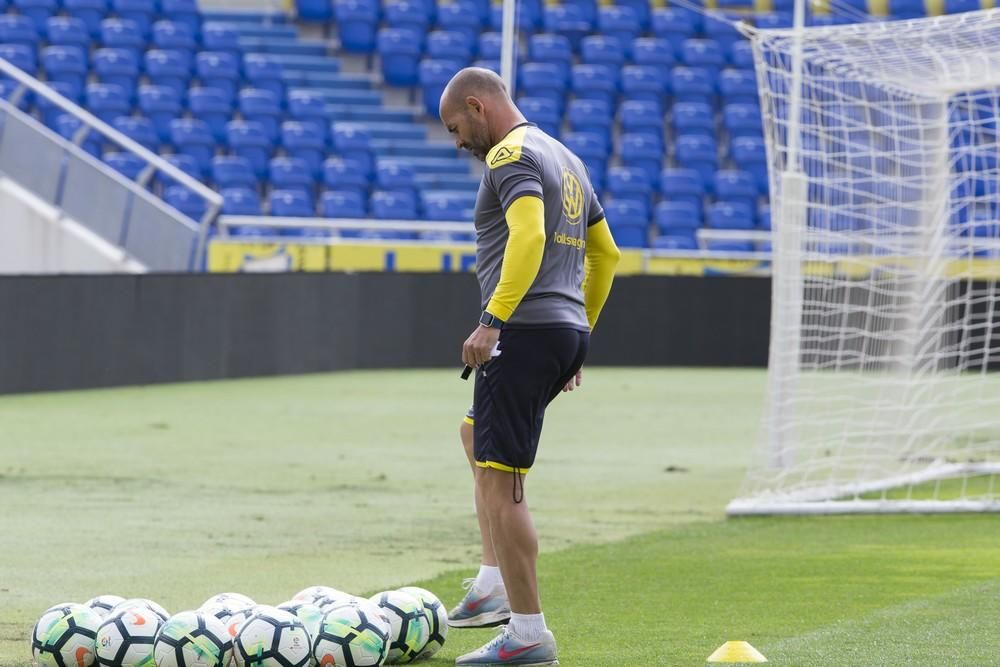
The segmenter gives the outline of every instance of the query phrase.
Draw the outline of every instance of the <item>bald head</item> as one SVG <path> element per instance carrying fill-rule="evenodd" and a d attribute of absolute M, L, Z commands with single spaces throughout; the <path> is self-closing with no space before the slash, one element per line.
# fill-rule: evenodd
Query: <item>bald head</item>
<path fill-rule="evenodd" d="M 445 88 L 440 99 L 439 112 L 442 123 L 455 138 L 457 148 L 467 150 L 480 160 L 484 160 L 488 151 L 519 123 L 524 122 L 524 117 L 514 104 L 502 79 L 494 72 L 485 68 L 469 67 L 461 70 L 453 76 Z"/>
<path fill-rule="evenodd" d="M 469 67 L 461 70 L 454 75 L 442 93 L 439 110 L 441 114 L 457 105 L 465 105 L 470 97 L 479 99 L 483 101 L 502 102 L 513 105 L 505 85 L 501 77 L 491 70 L 477 67 Z"/>

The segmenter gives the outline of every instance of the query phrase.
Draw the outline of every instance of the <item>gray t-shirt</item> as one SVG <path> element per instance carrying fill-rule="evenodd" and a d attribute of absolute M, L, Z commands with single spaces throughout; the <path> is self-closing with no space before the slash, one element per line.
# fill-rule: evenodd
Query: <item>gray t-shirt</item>
<path fill-rule="evenodd" d="M 508 322 L 507 326 L 565 326 L 589 332 L 582 291 L 587 227 L 605 218 L 583 163 L 562 144 L 533 125 L 527 123 L 515 127 L 486 156 L 486 169 L 477 196 L 474 217 L 477 241 L 477 275 L 481 288 L 483 309 L 487 305 L 499 281 L 504 252 L 509 234 L 504 212 L 520 196 L 534 196 L 542 199 L 544 206 L 546 242 L 540 268 L 534 281 Z"/>

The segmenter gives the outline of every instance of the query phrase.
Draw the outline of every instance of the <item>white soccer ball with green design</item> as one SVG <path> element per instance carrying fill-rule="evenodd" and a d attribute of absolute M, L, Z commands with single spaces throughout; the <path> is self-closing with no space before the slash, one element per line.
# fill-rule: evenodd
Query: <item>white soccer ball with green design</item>
<path fill-rule="evenodd" d="M 334 608 L 324 614 L 319 630 L 313 642 L 313 656 L 315 661 L 324 667 L 376 667 L 383 664 L 388 654 L 391 629 L 390 624 L 376 605 L 365 600 L 364 604 L 344 604 Z"/>
<path fill-rule="evenodd" d="M 73 603 L 64 603 L 50 608 L 44 612 L 34 625 L 31 637 L 33 664 L 39 667 L 89 667 L 95 664 L 96 656 L 96 634 L 102 620 L 98 612 L 84 605 Z"/>
<path fill-rule="evenodd" d="M 254 614 L 243 623 L 235 639 L 233 651 L 236 667 L 305 667 L 310 664 L 311 656 L 310 637 L 302 621 L 291 612 L 273 607 L 261 605 L 255 608 Z"/>
<path fill-rule="evenodd" d="M 400 591 L 412 595 L 417 598 L 423 603 L 430 627 L 428 642 L 418 657 L 422 659 L 431 657 L 443 647 L 448 633 L 447 610 L 442 602 L 434 593 L 419 587 L 402 587 Z"/>
<path fill-rule="evenodd" d="M 233 609 L 251 607 L 256 606 L 256 602 L 249 597 L 243 594 L 232 592 L 227 592 L 215 595 L 206 600 L 199 608 L 199 610 L 209 606 L 221 604 Z"/>
<path fill-rule="evenodd" d="M 106 617 L 97 632 L 96 643 L 97 664 L 101 667 L 154 667 L 153 652 L 155 636 L 164 623 L 156 613 L 140 605 L 136 605 L 119 611 Z"/>
<path fill-rule="evenodd" d="M 297 617 L 303 624 L 310 637 L 310 644 L 318 632 L 324 613 L 318 607 L 311 603 L 300 601 L 291 600 L 277 605 L 277 608 L 291 613 Z"/>
<path fill-rule="evenodd" d="M 125 609 L 135 606 L 139 606 L 154 612 L 163 622 L 170 618 L 169 612 L 155 601 L 143 598 L 131 598 L 123 601 L 114 606 L 110 613 L 113 614 Z"/>
<path fill-rule="evenodd" d="M 125 601 L 125 598 L 116 595 L 106 594 L 89 599 L 84 605 L 91 608 L 96 611 L 103 619 L 110 615 L 113 608 L 120 603 Z"/>
<path fill-rule="evenodd" d="M 329 605 L 338 603 L 343 600 L 351 597 L 351 595 L 332 587 L 321 585 L 316 585 L 305 588 L 294 595 L 292 599 L 296 601 L 302 601 L 309 602 L 322 609 L 324 607 Z"/>
<path fill-rule="evenodd" d="M 163 625 L 155 637 L 154 646 L 154 659 L 157 667 L 229 667 L 232 656 L 232 644 L 225 626 L 215 617 L 195 611 L 185 611 L 174 615 Z"/>
<path fill-rule="evenodd" d="M 411 594 L 393 590 L 376 594 L 371 598 L 383 611 L 389 619 L 391 627 L 390 644 L 387 663 L 391 664 L 412 662 L 418 658 L 428 642 L 430 631 L 430 625 L 422 602 Z"/>

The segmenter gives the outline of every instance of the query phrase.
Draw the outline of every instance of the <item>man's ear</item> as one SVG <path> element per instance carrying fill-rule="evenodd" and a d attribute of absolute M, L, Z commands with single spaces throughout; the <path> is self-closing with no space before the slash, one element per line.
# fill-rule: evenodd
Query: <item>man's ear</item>
<path fill-rule="evenodd" d="M 480 114 L 483 110 L 483 106 L 481 101 L 479 98 L 472 96 L 468 96 L 465 101 L 468 108 L 470 112 Z"/>

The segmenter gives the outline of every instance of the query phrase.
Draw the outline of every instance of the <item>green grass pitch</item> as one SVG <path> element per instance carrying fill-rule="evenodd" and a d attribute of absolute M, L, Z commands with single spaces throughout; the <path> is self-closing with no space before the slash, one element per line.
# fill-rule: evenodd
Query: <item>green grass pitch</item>
<path fill-rule="evenodd" d="M 411 584 L 425 586 L 453 605 L 478 563 L 470 475 L 456 432 L 472 390 L 451 370 L 370 372 L 4 397 L 0 407 L 0 667 L 30 665 L 28 635 L 34 619 L 51 604 L 107 593 L 154 598 L 173 612 L 194 607 L 215 593 L 232 590 L 274 604 L 310 584 L 326 584 L 360 594 Z M 934 516 L 723 519 L 724 504 L 736 492 L 755 444 L 765 380 L 763 372 L 742 370 L 595 369 L 586 371 L 582 390 L 560 397 L 550 410 L 536 468 L 527 478 L 527 494 L 541 537 L 540 581 L 544 607 L 565 666 L 698 665 L 725 640 L 746 639 L 777 665 L 1000 665 L 1000 529 L 996 516 Z M 452 631 L 441 654 L 427 664 L 444 665 L 493 636 L 490 630 Z"/>

